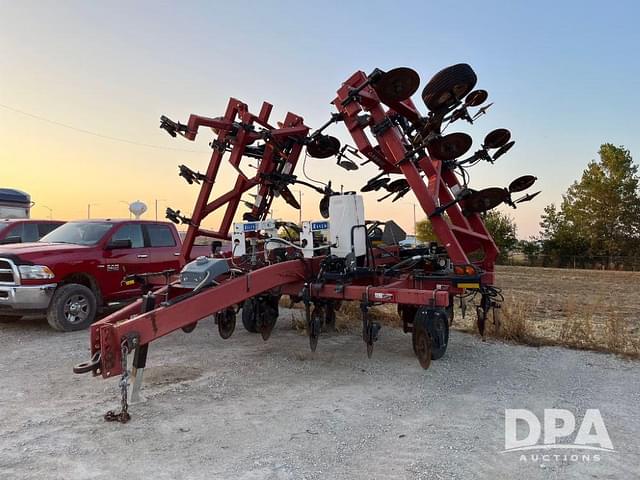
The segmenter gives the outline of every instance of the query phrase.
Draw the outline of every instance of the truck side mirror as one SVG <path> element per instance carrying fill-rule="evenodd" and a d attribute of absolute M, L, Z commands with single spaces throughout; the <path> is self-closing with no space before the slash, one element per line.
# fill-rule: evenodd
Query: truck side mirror
<path fill-rule="evenodd" d="M 132 243 L 130 239 L 120 239 L 116 240 L 112 240 L 107 244 L 106 248 L 107 250 L 122 249 L 131 249 L 132 247 Z"/>
<path fill-rule="evenodd" d="M 4 239 L 0 240 L 0 245 L 11 244 L 18 243 L 22 243 L 22 238 L 19 236 L 9 236 L 11 237 L 7 237 Z"/>

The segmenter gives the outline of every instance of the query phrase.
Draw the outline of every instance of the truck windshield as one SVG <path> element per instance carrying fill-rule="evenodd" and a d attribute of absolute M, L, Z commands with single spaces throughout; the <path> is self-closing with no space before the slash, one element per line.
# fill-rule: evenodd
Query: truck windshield
<path fill-rule="evenodd" d="M 61 226 L 50 233 L 42 237 L 40 242 L 47 243 L 66 243 L 82 245 L 94 245 L 100 242 L 107 232 L 112 228 L 113 224 L 108 222 L 70 222 Z"/>

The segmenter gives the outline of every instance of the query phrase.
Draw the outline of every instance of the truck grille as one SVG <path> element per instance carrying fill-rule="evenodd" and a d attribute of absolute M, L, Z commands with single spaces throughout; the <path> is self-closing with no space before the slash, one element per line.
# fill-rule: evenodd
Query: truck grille
<path fill-rule="evenodd" d="M 0 259 L 0 284 L 12 284 L 17 283 L 14 277 L 14 272 L 12 263 L 9 261 L 4 259 Z"/>

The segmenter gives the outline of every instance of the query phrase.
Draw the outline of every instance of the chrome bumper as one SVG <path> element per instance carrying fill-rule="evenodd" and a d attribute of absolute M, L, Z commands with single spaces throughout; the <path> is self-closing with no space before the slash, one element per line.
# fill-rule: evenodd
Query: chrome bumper
<path fill-rule="evenodd" d="M 15 285 L 0 285 L 0 314 L 4 312 L 9 314 L 13 310 L 17 311 L 44 310 L 48 308 L 52 296 L 57 284 L 50 284 L 33 286 Z"/>

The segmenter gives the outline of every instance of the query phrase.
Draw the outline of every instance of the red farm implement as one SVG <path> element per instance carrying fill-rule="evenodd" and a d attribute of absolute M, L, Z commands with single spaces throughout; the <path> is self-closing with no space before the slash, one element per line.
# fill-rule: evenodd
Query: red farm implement
<path fill-rule="evenodd" d="M 77 373 L 91 372 L 106 378 L 122 375 L 123 411 L 107 418 L 127 421 L 126 397 L 128 382 L 127 355 L 133 353 L 134 394 L 139 388 L 149 343 L 178 329 L 191 332 L 199 321 L 214 314 L 222 338 L 231 337 L 239 311 L 245 329 L 268 339 L 278 317 L 279 299 L 284 294 L 304 304 L 310 345 L 315 351 L 323 325 L 331 327 L 342 301 L 359 301 L 362 313 L 362 337 L 370 357 L 381 326 L 370 319 L 369 308 L 382 304 L 396 304 L 406 332 L 411 333 L 414 352 L 424 369 L 446 352 L 455 298 L 464 306 L 466 297 L 478 297 L 477 320 L 481 335 L 489 310 L 499 306 L 500 294 L 494 284 L 494 263 L 499 252 L 483 222 L 482 214 L 502 203 L 513 206 L 533 198 L 535 193 L 513 200 L 511 195 L 529 188 L 537 178 L 527 175 L 514 180 L 507 188 L 471 189 L 468 168 L 482 161 L 493 163 L 513 146 L 508 129 L 496 129 L 486 135 L 478 151 L 465 157 L 473 140 L 465 133 L 442 133 L 457 120 L 473 123 L 488 110 L 487 91 L 474 89 L 477 77 L 469 65 L 457 64 L 438 72 L 423 89 L 422 98 L 430 113 L 423 117 L 411 99 L 420 84 L 418 74 L 409 68 L 354 73 L 341 85 L 333 102 L 336 111 L 323 126 L 312 132 L 300 116 L 290 113 L 274 125 L 270 118 L 272 106 L 265 102 L 256 116 L 239 100 L 230 98 L 225 114 L 215 119 L 192 114 L 185 125 L 162 116 L 161 127 L 174 137 L 179 135 L 193 141 L 202 128 L 213 130 L 212 156 L 204 174 L 180 165 L 180 175 L 190 184 L 200 184 L 200 193 L 190 218 L 168 207 L 167 218 L 188 227 L 181 255 L 189 261 L 196 236 L 213 237 L 212 256 L 194 259 L 180 272 L 152 272 L 123 279 L 143 283 L 147 293 L 139 300 L 91 326 L 91 360 L 75 367 Z M 405 234 L 394 222 L 367 221 L 361 195 L 354 192 L 334 192 L 330 182 L 304 181 L 294 173 L 301 156 L 322 159 L 334 157 L 345 170 L 357 170 L 356 157 L 377 166 L 380 171 L 363 186 L 361 192 L 381 191 L 394 202 L 412 191 L 429 220 L 438 242 L 400 246 Z M 322 219 L 293 224 L 267 218 L 272 201 L 279 196 L 296 209 L 301 207 L 289 186 L 298 184 L 321 193 L 320 212 Z M 238 174 L 232 187 L 211 199 L 220 167 L 225 156 Z M 332 125 L 341 123 L 348 129 L 355 147 L 323 133 Z M 222 218 L 216 231 L 202 228 L 204 218 L 222 209 Z M 221 254 L 219 247 L 225 240 L 231 240 L 231 250 Z M 249 208 L 239 217 L 239 207 Z M 252 201 L 243 200 L 243 195 L 251 195 Z"/>

